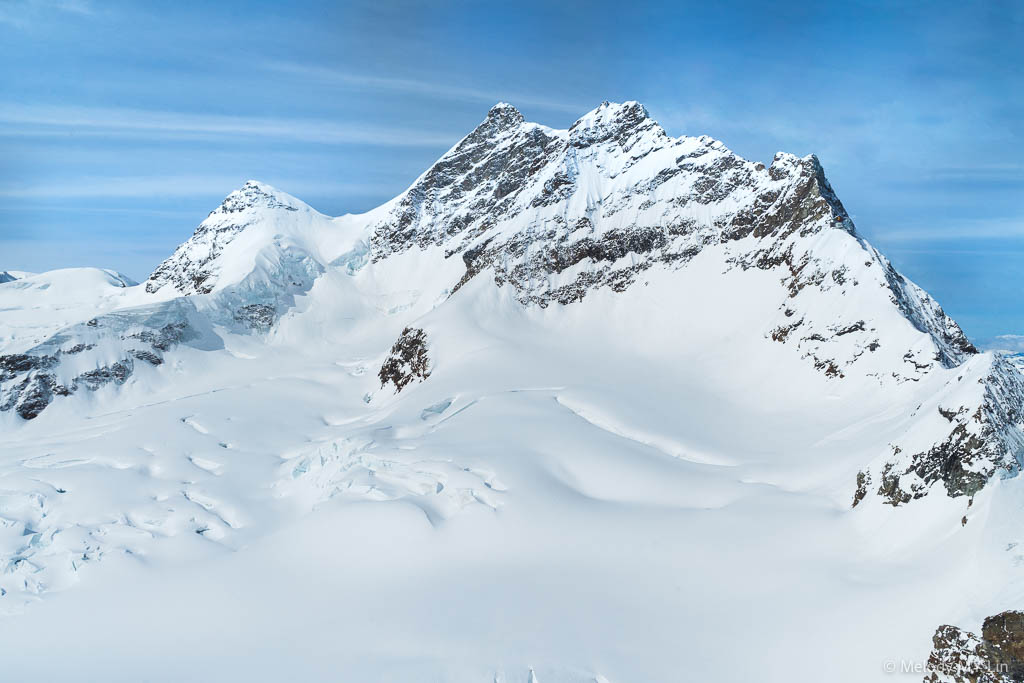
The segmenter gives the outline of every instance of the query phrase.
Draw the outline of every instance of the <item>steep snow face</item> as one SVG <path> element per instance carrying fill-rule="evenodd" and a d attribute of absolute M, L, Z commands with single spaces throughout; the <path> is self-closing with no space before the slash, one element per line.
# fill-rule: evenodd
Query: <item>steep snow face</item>
<path fill-rule="evenodd" d="M 638 103 L 604 104 L 562 132 L 529 122 L 503 103 L 400 196 L 370 213 L 330 218 L 270 186 L 251 181 L 228 197 L 141 287 L 95 270 L 93 285 L 59 286 L 59 273 L 0 286 L 4 348 L 0 367 L 0 612 L 18 612 L 28 603 L 112 567 L 121 614 L 87 634 L 62 630 L 80 615 L 110 614 L 110 594 L 99 588 L 76 604 L 48 598 L 18 619 L 0 620 L 0 642 L 53 674 L 81 671 L 97 648 L 114 648 L 121 678 L 144 679 L 141 662 L 169 656 L 166 679 L 189 678 L 189 658 L 234 662 L 221 678 L 281 678 L 282 651 L 310 643 L 298 666 L 306 678 L 336 677 L 340 665 L 352 680 L 675 680 L 682 660 L 693 680 L 877 680 L 887 659 L 926 660 L 936 624 L 972 624 L 1024 597 L 1017 514 L 1024 499 L 1017 471 L 1023 444 L 1024 375 L 1003 355 L 977 352 L 939 306 L 859 237 L 816 158 L 778 154 L 769 167 L 740 158 L 711 138 L 669 138 Z M 54 642 L 74 644 L 59 661 L 41 655 Z M 180 613 L 190 628 L 143 615 Z"/>

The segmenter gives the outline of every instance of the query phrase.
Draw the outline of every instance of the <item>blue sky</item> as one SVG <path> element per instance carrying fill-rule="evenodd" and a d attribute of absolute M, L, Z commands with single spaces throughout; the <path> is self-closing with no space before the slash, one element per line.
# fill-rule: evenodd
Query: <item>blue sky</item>
<path fill-rule="evenodd" d="M 745 157 L 769 162 L 777 150 L 817 154 L 861 232 L 886 253 L 903 272 L 933 293 L 974 339 L 1024 333 L 1024 34 L 1024 4 L 1017 2 L 563 2 L 470 3 L 370 2 L 198 2 L 154 3 L 89 0 L 0 0 L 0 269 L 38 270 L 92 264 L 144 278 L 226 194 L 249 178 L 265 180 L 331 214 L 367 210 L 397 194 L 501 100 L 512 102 L 531 120 L 562 128 L 604 100 L 639 99 L 670 134 L 711 134 Z"/>

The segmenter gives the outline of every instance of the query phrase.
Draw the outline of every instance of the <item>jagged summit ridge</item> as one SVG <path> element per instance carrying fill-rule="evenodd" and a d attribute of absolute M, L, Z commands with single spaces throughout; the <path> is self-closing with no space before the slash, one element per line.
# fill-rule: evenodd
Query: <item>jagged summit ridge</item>
<path fill-rule="evenodd" d="M 874 278 L 916 328 L 933 336 L 944 364 L 956 363 L 974 350 L 960 329 L 928 296 L 896 274 L 885 260 L 858 237 L 854 225 L 826 176 L 818 157 L 778 153 L 769 167 L 743 159 L 709 136 L 671 138 L 638 102 L 602 103 L 563 132 L 524 122 L 519 112 L 502 103 L 492 109 L 482 124 L 447 153 L 392 204 L 387 214 L 370 226 L 373 259 L 380 260 L 413 248 L 444 247 L 446 257 L 460 255 L 467 269 L 455 290 L 482 272 L 491 272 L 497 285 L 512 285 L 522 303 L 546 304 L 579 301 L 589 292 L 605 286 L 620 291 L 634 283 L 639 273 L 655 265 L 679 268 L 711 244 L 733 244 L 731 262 L 738 266 L 788 270 L 787 285 L 794 297 L 810 281 L 827 287 L 810 263 L 823 263 L 807 238 L 837 230 L 848 235 L 866 257 L 855 268 L 874 263 L 885 278 Z M 844 279 L 849 266 L 838 263 L 835 278 Z"/>

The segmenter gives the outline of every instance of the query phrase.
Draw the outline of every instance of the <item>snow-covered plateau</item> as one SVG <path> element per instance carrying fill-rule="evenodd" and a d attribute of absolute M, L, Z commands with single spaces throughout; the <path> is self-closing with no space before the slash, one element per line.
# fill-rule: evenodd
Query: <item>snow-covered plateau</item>
<path fill-rule="evenodd" d="M 0 274 L 0 651 L 4 680 L 157 681 L 283 680 L 508 682 L 825 681 L 1020 681 L 1024 666 L 1024 528 L 1024 373 L 1009 355 L 978 351 L 935 301 L 861 238 L 816 158 L 778 154 L 770 165 L 744 160 L 710 137 L 669 137 L 639 103 L 603 104 L 563 131 L 532 124 L 504 103 L 395 199 L 366 214 L 329 217 L 269 185 L 252 181 L 235 191 L 141 284 L 99 268 Z"/>

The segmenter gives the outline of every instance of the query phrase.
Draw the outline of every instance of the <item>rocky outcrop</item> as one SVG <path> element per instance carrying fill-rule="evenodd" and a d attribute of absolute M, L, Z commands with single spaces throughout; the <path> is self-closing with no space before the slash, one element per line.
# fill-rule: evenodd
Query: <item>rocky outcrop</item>
<path fill-rule="evenodd" d="M 123 319 L 113 316 L 93 319 L 70 329 L 28 352 L 0 356 L 0 412 L 13 411 L 24 420 L 34 419 L 58 397 L 70 396 L 81 390 L 96 391 L 107 386 L 124 385 L 136 371 L 136 361 L 142 361 L 151 366 L 163 365 L 163 353 L 198 336 L 186 320 L 165 323 L 158 327 L 141 329 L 132 325 L 133 332 L 123 328 Z M 110 354 L 94 355 L 97 344 L 82 342 L 69 343 L 65 340 L 87 335 L 91 339 L 116 340 L 121 358 L 112 362 L 105 360 Z"/>
<path fill-rule="evenodd" d="M 406 327 L 391 349 L 390 354 L 384 362 L 378 374 L 382 389 L 390 383 L 395 387 L 395 393 L 400 392 L 408 385 L 414 381 L 422 381 L 428 378 L 431 372 L 430 361 L 427 351 L 426 333 L 421 329 Z"/>
<path fill-rule="evenodd" d="M 55 373 L 36 369 L 28 371 L 21 375 L 11 374 L 0 378 L 0 411 L 14 410 L 22 419 L 29 420 L 38 416 L 58 396 L 68 396 L 83 388 L 93 392 L 108 384 L 124 384 L 134 371 L 133 359 L 129 357 L 108 366 L 103 366 L 78 374 L 69 384 L 62 384 Z M 53 367 L 59 363 L 59 354 L 55 356 L 45 356 L 33 357 L 40 367 Z M 12 357 L 0 356 L 0 364 Z M 160 362 L 154 354 L 152 358 Z M 9 383 L 5 386 L 6 379 Z"/>
<path fill-rule="evenodd" d="M 945 436 L 924 451 L 906 452 L 900 446 L 894 446 L 892 457 L 880 465 L 878 495 L 887 503 L 895 506 L 923 497 L 935 483 L 941 482 L 949 497 L 974 496 L 993 477 L 998 475 L 1009 476 L 1017 473 L 1024 458 L 1024 375 L 1007 358 L 996 355 L 986 377 L 979 381 L 983 390 L 978 405 L 959 406 L 955 409 L 938 406 L 938 412 L 950 425 Z M 870 475 L 863 472 L 858 475 L 854 506 L 863 498 Z"/>
<path fill-rule="evenodd" d="M 241 323 L 250 329 L 258 331 L 267 331 L 272 327 L 276 319 L 277 314 L 275 306 L 268 304 L 258 304 L 247 304 L 239 307 L 234 314 L 234 320 Z"/>
<path fill-rule="evenodd" d="M 927 674 L 924 679 L 925 683 L 1019 683 L 1024 680 L 1024 612 L 1008 611 L 985 619 L 980 638 L 975 634 L 950 625 L 939 626 L 933 638 L 933 648 L 927 663 Z"/>

